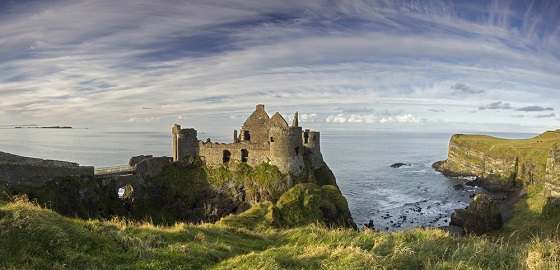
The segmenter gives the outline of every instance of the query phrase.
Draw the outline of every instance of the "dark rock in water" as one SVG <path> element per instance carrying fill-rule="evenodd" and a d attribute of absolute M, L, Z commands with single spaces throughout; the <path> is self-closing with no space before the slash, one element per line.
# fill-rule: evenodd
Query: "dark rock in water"
<path fill-rule="evenodd" d="M 403 163 L 395 163 L 391 165 L 390 166 L 390 167 L 395 168 L 399 168 L 405 166 L 410 166 L 409 164 Z"/>
<path fill-rule="evenodd" d="M 362 227 L 364 231 L 371 230 L 375 230 L 375 229 L 374 225 L 373 220 L 369 220 L 368 224 L 362 224 Z"/>
<path fill-rule="evenodd" d="M 460 190 L 464 189 L 464 186 L 461 184 L 456 184 L 458 185 L 454 185 L 453 188 L 455 190 Z"/>
<path fill-rule="evenodd" d="M 432 168 L 436 170 L 436 171 L 440 171 L 439 170 L 441 166 L 444 162 L 445 161 L 436 161 L 438 162 L 434 162 L 432 165 Z"/>
<path fill-rule="evenodd" d="M 472 232 L 477 234 L 481 234 L 498 229 L 502 226 L 502 216 L 497 202 L 493 200 L 486 194 L 480 194 L 475 196 L 473 202 L 471 202 L 467 209 L 457 209 L 451 216 L 451 220 L 450 225 L 461 226 L 468 233 Z"/>

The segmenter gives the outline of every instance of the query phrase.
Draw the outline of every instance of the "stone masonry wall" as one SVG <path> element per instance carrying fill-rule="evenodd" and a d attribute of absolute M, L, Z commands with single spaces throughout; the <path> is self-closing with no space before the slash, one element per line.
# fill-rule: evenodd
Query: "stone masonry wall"
<path fill-rule="evenodd" d="M 34 164 L 30 164 L 6 162 L 0 162 L 0 182 L 9 186 L 21 185 L 30 186 L 41 186 L 46 182 L 56 177 L 67 176 L 92 175 L 94 174 L 94 166 L 57 166 Z"/>
<path fill-rule="evenodd" d="M 242 162 L 242 156 L 241 151 L 244 149 L 248 151 L 247 164 L 251 166 L 255 166 L 260 164 L 269 160 L 269 144 L 252 144 L 248 142 L 230 143 L 227 144 L 223 143 L 216 143 L 199 141 L 199 155 L 203 157 L 207 166 L 216 167 L 223 165 L 224 161 L 223 158 L 225 149 L 231 153 L 229 164 L 237 164 Z"/>

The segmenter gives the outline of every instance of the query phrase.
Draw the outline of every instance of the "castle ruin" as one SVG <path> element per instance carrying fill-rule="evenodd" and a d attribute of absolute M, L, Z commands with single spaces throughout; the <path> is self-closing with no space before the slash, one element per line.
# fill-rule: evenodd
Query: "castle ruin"
<path fill-rule="evenodd" d="M 257 104 L 255 110 L 244 123 L 240 130 L 239 135 L 235 129 L 233 135 L 233 143 L 214 143 L 209 140 L 205 142 L 197 139 L 197 131 L 192 128 L 182 129 L 180 125 L 175 124 L 172 129 L 173 139 L 173 162 L 192 156 L 201 156 L 207 166 L 218 167 L 227 164 L 236 164 L 244 162 L 251 166 L 255 166 L 265 162 L 277 166 L 282 173 L 290 173 L 295 176 L 299 175 L 304 169 L 304 156 L 310 160 L 313 169 L 317 169 L 325 165 L 320 150 L 320 132 L 301 129 L 298 122 L 298 113 L 296 112 L 291 126 L 289 126 L 285 119 L 277 112 L 271 117 L 266 113 L 262 104 Z"/>

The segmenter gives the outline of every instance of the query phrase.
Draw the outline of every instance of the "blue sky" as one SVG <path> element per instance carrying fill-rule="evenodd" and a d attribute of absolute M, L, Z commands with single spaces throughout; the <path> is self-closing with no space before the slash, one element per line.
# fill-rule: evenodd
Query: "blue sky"
<path fill-rule="evenodd" d="M 320 128 L 382 129 L 473 129 L 499 131 L 541 131 L 560 127 L 560 1 L 371 1 L 167 1 L 128 0 L 54 1 L 0 1 L 0 125 L 36 124 L 43 125 L 108 125 L 168 127 L 175 123 L 198 128 L 210 122 L 217 126 L 238 127 L 258 102 L 265 104 L 270 115 L 277 111 L 287 116 L 299 110 L 302 125 Z"/>

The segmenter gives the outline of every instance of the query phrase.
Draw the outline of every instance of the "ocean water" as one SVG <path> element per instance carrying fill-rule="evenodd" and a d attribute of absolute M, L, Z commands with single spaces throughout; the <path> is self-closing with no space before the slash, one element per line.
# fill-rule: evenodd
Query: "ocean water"
<path fill-rule="evenodd" d="M 452 133 L 371 131 L 353 132 L 330 131 L 321 133 L 321 148 L 324 159 L 335 175 L 339 186 L 348 201 L 350 210 L 357 224 L 368 223 L 371 219 L 377 230 L 398 230 L 422 226 L 441 226 L 448 225 L 452 210 L 468 206 L 471 194 L 484 191 L 480 188 L 467 187 L 463 190 L 454 190 L 453 186 L 466 183 L 467 179 L 448 178 L 433 170 L 430 165 L 436 161 L 445 159 L 447 155 L 447 147 Z M 26 156 L 77 162 L 83 165 L 92 165 L 96 167 L 107 167 L 127 164 L 131 156 L 146 154 L 157 156 L 171 156 L 171 129 L 152 132 L 104 128 L 72 129 L 0 128 L 0 151 Z M 231 137 L 218 134 L 205 134 L 199 132 L 199 139 L 211 138 L 217 142 L 231 142 Z M 491 135 L 510 138 L 527 138 L 535 134 L 504 133 Z M 397 162 L 406 163 L 405 167 L 391 169 L 390 165 Z"/>

